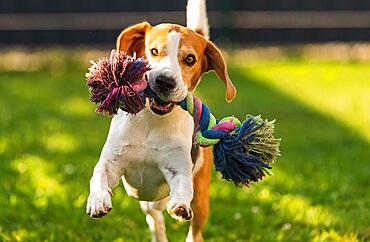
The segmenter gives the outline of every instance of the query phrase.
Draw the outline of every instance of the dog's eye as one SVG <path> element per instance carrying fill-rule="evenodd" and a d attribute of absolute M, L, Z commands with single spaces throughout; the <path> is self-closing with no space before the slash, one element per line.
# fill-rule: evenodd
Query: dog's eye
<path fill-rule="evenodd" d="M 190 66 L 194 64 L 196 61 L 196 59 L 194 55 L 192 54 L 188 54 L 190 55 L 187 55 L 185 60 L 186 64 Z"/>
<path fill-rule="evenodd" d="M 159 54 L 158 49 L 154 48 L 151 49 L 151 54 L 154 56 L 158 56 Z"/>

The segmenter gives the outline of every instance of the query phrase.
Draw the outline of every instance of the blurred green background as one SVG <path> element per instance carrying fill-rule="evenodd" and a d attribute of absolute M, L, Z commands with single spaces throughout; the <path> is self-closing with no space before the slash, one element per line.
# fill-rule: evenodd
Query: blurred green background
<path fill-rule="evenodd" d="M 236 189 L 232 183 L 223 181 L 214 173 L 211 188 L 211 214 L 204 232 L 205 241 L 368 241 L 370 237 L 370 193 L 369 189 L 370 127 L 370 45 L 336 44 L 281 47 L 249 48 L 223 52 L 227 57 L 230 75 L 238 90 L 237 98 L 229 105 L 223 100 L 225 88 L 213 73 L 207 74 L 196 92 L 218 117 L 233 114 L 242 119 L 246 113 L 259 114 L 269 119 L 276 119 L 276 135 L 282 138 L 282 155 L 272 169 L 275 175 L 255 184 L 250 188 Z M 14 48 L 1 51 L 0 72 L 0 241 L 150 241 L 150 235 L 143 215 L 137 202 L 126 195 L 122 185 L 114 190 L 113 209 L 109 215 L 99 220 L 93 220 L 84 213 L 90 176 L 106 137 L 110 119 L 94 113 L 94 105 L 89 103 L 84 74 L 89 66 L 89 60 L 109 55 L 109 50 L 70 48 L 43 48 L 39 49 Z M 177 222 L 166 216 L 168 238 L 172 241 L 183 241 L 186 235 L 188 224 Z"/>

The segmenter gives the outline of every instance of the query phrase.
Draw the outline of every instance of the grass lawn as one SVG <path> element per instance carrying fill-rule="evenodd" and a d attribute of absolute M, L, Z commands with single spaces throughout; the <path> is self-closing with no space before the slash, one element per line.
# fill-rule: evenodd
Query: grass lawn
<path fill-rule="evenodd" d="M 204 233 L 205 241 L 364 241 L 370 239 L 370 184 L 369 180 L 370 170 L 370 64 L 362 62 L 314 61 L 303 59 L 287 59 L 279 61 L 263 60 L 245 62 L 235 59 L 230 59 L 230 75 L 238 89 L 238 95 L 234 103 L 228 104 L 223 100 L 225 87 L 213 74 L 206 74 L 197 92 L 211 108 L 217 117 L 233 114 L 241 118 L 247 113 L 260 114 L 269 119 L 276 119 L 276 133 L 282 140 L 282 156 L 274 166 L 274 175 L 248 188 L 238 189 L 231 183 L 222 180 L 214 173 L 211 189 L 211 215 Z M 150 235 L 137 201 L 127 197 L 122 185 L 114 189 L 113 209 L 109 215 L 100 220 L 93 220 L 84 213 L 90 176 L 106 137 L 109 125 L 109 119 L 94 113 L 94 105 L 89 103 L 84 74 L 89 64 L 87 59 L 110 54 L 106 52 L 67 51 L 60 49 L 32 53 L 7 52 L 0 64 L 0 241 L 150 241 Z M 186 237 L 187 223 L 176 222 L 166 215 L 168 235 L 171 241 L 181 241 Z"/>

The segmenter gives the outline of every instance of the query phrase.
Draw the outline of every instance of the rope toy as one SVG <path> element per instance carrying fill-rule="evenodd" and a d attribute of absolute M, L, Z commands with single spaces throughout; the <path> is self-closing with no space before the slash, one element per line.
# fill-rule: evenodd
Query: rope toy
<path fill-rule="evenodd" d="M 87 84 L 91 92 L 90 100 L 98 105 L 96 111 L 111 116 L 117 113 L 118 109 L 121 108 L 125 111 L 131 114 L 136 114 L 145 108 L 145 103 L 144 92 L 148 85 L 148 83 L 143 78 L 144 73 L 150 69 L 147 61 L 142 58 L 131 57 L 123 53 L 112 50 L 110 58 L 102 58 L 98 60 L 98 62 L 91 61 L 92 65 L 89 69 L 89 73 L 85 74 L 88 80 Z"/>
<path fill-rule="evenodd" d="M 217 120 L 206 105 L 197 97 L 188 92 L 186 98 L 177 104 L 194 118 L 195 126 L 195 143 L 201 146 L 213 146 L 214 162 L 217 171 L 221 172 L 222 178 L 233 182 L 237 186 L 244 185 L 249 186 L 250 182 L 261 180 L 266 174 L 271 175 L 269 164 L 275 162 L 280 153 L 279 149 L 280 139 L 274 138 L 274 121 L 263 120 L 260 116 L 254 116 L 248 115 L 243 123 L 233 116 Z M 92 64 L 87 75 L 87 84 L 90 90 L 90 100 L 98 105 L 96 111 L 111 116 L 117 113 L 119 108 L 130 114 L 136 114 L 145 108 L 145 98 L 151 98 L 160 99 L 149 87 L 148 83 L 143 77 L 145 72 L 151 69 L 148 62 L 142 58 L 131 57 L 120 51 L 112 50 L 110 58 L 102 58 Z"/>

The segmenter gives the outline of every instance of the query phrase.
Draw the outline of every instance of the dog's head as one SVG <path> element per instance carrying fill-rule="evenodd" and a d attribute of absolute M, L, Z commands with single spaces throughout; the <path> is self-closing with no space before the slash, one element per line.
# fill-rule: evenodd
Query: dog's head
<path fill-rule="evenodd" d="M 158 115 L 163 115 L 168 113 L 172 110 L 174 103 L 183 100 L 186 96 L 188 91 L 193 91 L 196 87 L 202 74 L 210 70 L 214 70 L 218 76 L 226 84 L 226 93 L 225 100 L 230 101 L 235 97 L 236 93 L 235 87 L 229 78 L 226 65 L 223 57 L 219 49 L 212 43 L 199 34 L 183 26 L 172 24 L 161 24 L 153 27 L 149 23 L 145 22 L 130 27 L 124 30 L 119 36 L 117 40 L 117 49 L 123 51 L 131 55 L 135 53 L 137 57 L 145 56 L 148 60 L 152 68 L 147 75 L 150 87 L 155 93 L 168 102 L 162 102 L 151 99 L 151 110 Z"/>

